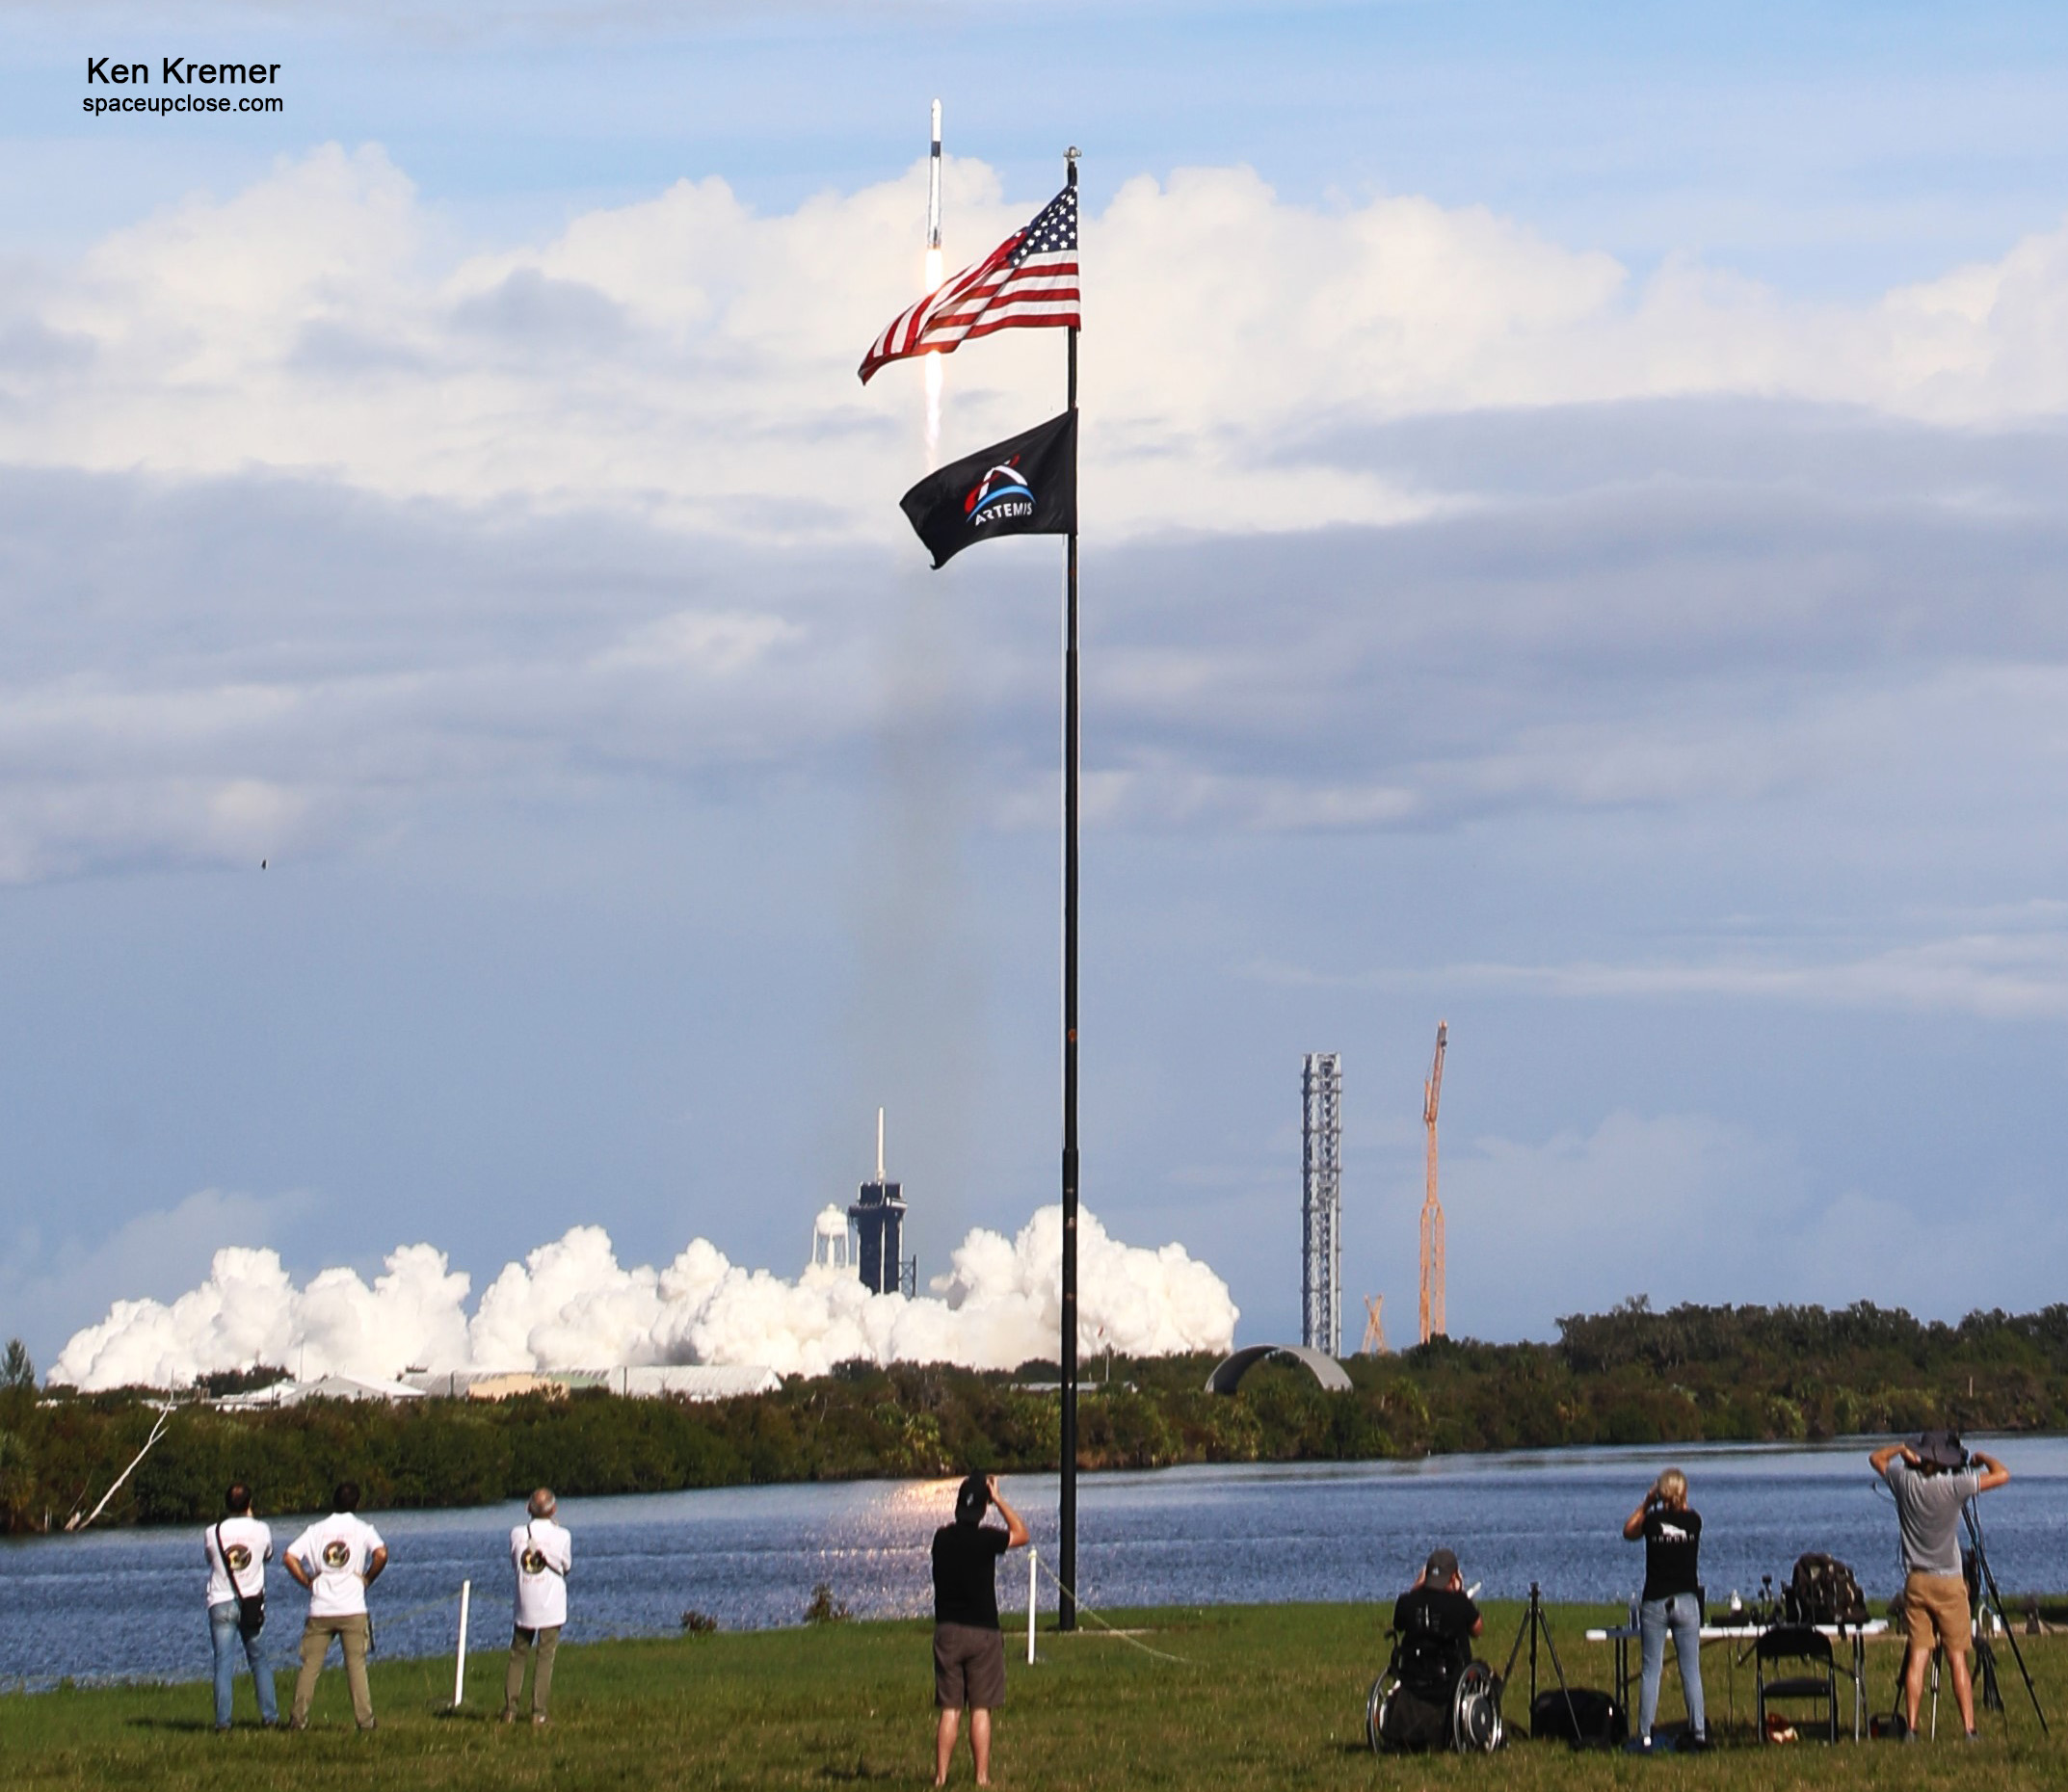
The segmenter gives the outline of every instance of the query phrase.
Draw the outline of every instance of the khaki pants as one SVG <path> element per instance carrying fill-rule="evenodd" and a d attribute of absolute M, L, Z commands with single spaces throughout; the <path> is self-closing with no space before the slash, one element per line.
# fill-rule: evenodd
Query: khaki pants
<path fill-rule="evenodd" d="M 506 1678 L 505 1719 L 515 1719 L 523 1688 L 527 1655 L 536 1640 L 537 1665 L 533 1685 L 532 1709 L 534 1717 L 544 1718 L 547 1714 L 552 1673 L 561 1625 L 531 1629 L 515 1625 Z"/>
<path fill-rule="evenodd" d="M 365 1614 L 343 1616 L 311 1617 L 306 1620 L 301 1645 L 301 1661 L 291 1711 L 291 1722 L 296 1729 L 305 1726 L 316 1685 L 331 1637 L 335 1636 L 341 1645 L 349 1692 L 358 1726 L 363 1730 L 373 1728 L 375 1722 L 365 1667 L 370 1626 Z"/>

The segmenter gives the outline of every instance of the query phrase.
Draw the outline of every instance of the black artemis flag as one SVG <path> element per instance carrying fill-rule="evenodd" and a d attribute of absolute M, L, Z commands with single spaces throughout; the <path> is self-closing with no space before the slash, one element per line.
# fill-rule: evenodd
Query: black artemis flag
<path fill-rule="evenodd" d="M 1076 412 L 1073 410 L 936 471 L 907 491 L 900 505 L 939 568 L 963 548 L 993 537 L 1031 534 L 1071 534 L 1075 528 L 1076 464 Z"/>

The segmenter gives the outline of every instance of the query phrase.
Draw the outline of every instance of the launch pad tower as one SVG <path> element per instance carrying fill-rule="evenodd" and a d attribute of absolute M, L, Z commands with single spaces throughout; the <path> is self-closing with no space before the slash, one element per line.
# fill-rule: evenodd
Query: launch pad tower
<path fill-rule="evenodd" d="M 884 1110 L 878 1109 L 876 1173 L 874 1179 L 860 1184 L 857 1200 L 847 1211 L 858 1236 L 860 1279 L 873 1294 L 915 1293 L 915 1260 L 902 1257 L 902 1223 L 907 1210 L 899 1182 L 887 1180 L 884 1166 Z"/>
<path fill-rule="evenodd" d="M 1303 1167 L 1302 1344 L 1335 1357 L 1341 1354 L 1340 1244 L 1340 1072 L 1338 1053 L 1308 1054 L 1304 1060 Z"/>

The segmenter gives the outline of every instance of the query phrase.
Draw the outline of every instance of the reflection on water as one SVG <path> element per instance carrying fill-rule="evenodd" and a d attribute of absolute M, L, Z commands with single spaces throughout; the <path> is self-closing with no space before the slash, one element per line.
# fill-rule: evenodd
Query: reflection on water
<path fill-rule="evenodd" d="M 1621 1541 L 1620 1523 L 1668 1459 L 1688 1468 L 1691 1503 L 1704 1515 L 1703 1570 L 1712 1600 L 1757 1590 L 1763 1571 L 1782 1580 L 1800 1552 L 1818 1548 L 1850 1563 L 1870 1597 L 1892 1594 L 1898 1582 L 1894 1508 L 1866 1466 L 1866 1442 L 1809 1450 L 1732 1447 L 1521 1453 L 1413 1463 L 1203 1467 L 1087 1477 L 1080 1482 L 1079 1566 L 1084 1598 L 1093 1606 L 1290 1600 L 1391 1601 L 1435 1542 L 1450 1543 L 1486 1598 L 1521 1597 L 1534 1579 L 1550 1597 L 1621 1601 L 1641 1580 L 1641 1549 Z M 569 1639 L 676 1632 L 685 1608 L 710 1613 L 727 1628 L 797 1622 L 819 1581 L 861 1617 L 921 1616 L 929 1611 L 928 1542 L 950 1514 L 956 1482 L 945 1480 L 720 1489 L 565 1503 L 561 1515 L 575 1536 Z M 209 1668 L 200 1528 L 16 1540 L 0 1547 L 0 1680 L 46 1684 L 60 1675 L 204 1677 Z M 510 1600 L 509 1530 L 523 1515 L 516 1504 L 501 1508 L 374 1515 L 393 1559 L 373 1595 L 379 1651 L 396 1657 L 452 1651 L 461 1579 L 474 1581 L 473 1641 L 498 1642 Z M 1981 1503 L 1992 1564 L 2004 1590 L 2059 1588 L 2068 1531 L 2068 1438 L 2018 1438 L 2001 1445 L 2013 1483 Z M 1056 1478 L 1012 1477 L 1006 1489 L 1052 1565 Z M 284 1666 L 299 1635 L 304 1596 L 275 1565 L 268 1639 Z M 273 1519 L 278 1543 L 294 1537 L 302 1519 Z M 1019 1574 L 1000 1575 L 1004 1597 L 1024 1597 Z"/>

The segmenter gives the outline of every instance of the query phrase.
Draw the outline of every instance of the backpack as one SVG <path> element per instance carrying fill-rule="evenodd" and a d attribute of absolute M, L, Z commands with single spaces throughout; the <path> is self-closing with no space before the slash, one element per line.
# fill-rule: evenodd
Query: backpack
<path fill-rule="evenodd" d="M 1530 1707 L 1530 1734 L 1533 1740 L 1562 1740 L 1577 1748 L 1590 1746 L 1618 1746 L 1629 1738 L 1629 1724 L 1625 1708 L 1606 1692 L 1577 1686 L 1569 1690 L 1552 1689 L 1540 1692 Z"/>
<path fill-rule="evenodd" d="M 1786 1616 L 1792 1623 L 1846 1625 L 1866 1623 L 1869 1616 L 1866 1600 L 1850 1567 L 1826 1554 L 1809 1551 L 1798 1558 L 1783 1596 Z"/>

